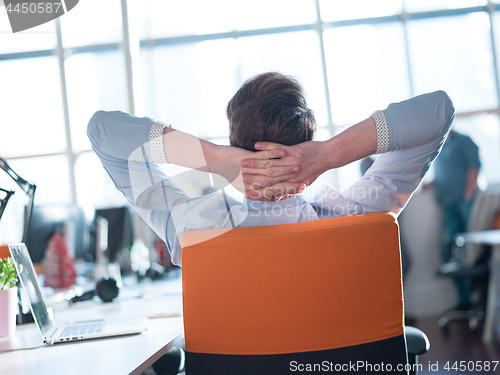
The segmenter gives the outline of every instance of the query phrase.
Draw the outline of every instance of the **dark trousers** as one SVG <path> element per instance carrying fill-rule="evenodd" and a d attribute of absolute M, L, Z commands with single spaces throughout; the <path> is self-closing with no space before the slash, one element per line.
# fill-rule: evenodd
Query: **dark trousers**
<path fill-rule="evenodd" d="M 472 201 L 461 201 L 451 205 L 447 206 L 443 208 L 442 224 L 441 229 L 441 248 L 442 258 L 444 262 L 449 262 L 452 256 L 452 249 L 455 236 L 459 233 L 466 231 L 470 213 Z M 466 304 L 470 303 L 469 288 L 466 281 L 462 278 L 455 278 L 455 282 L 457 287 L 461 303 Z"/>

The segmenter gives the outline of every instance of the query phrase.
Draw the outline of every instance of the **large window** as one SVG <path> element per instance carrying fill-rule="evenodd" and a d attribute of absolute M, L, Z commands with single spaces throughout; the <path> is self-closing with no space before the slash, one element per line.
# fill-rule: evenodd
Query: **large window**
<path fill-rule="evenodd" d="M 446 90 L 454 101 L 457 111 L 456 129 L 471 136 L 480 147 L 483 166 L 482 185 L 500 183 L 499 162 L 500 121 L 499 117 L 500 27 L 500 0 L 388 0 L 383 2 L 328 0 L 216 0 L 208 2 L 204 0 L 82 0 L 71 12 L 56 20 L 21 33 L 11 34 L 5 10 L 0 7 L 0 122 L 1 126 L 0 153 L 21 176 L 37 184 L 36 204 L 77 202 L 96 207 L 123 204 L 125 199 L 116 190 L 91 150 L 86 134 L 87 122 L 96 110 L 121 110 L 151 117 L 215 142 L 227 143 L 228 129 L 225 108 L 227 102 L 246 78 L 263 71 L 276 70 L 297 76 L 304 85 L 310 107 L 315 111 L 319 126 L 318 139 L 327 139 L 392 102 L 437 89 Z M 20 240 L 20 231 L 12 230 L 21 219 L 12 213 L 26 203 L 21 191 L 12 198 L 0 229 L 5 241 Z M 319 183 L 327 182 L 342 190 L 360 177 L 359 164 L 353 164 L 321 176 Z M 16 189 L 5 175 L 0 175 L 0 185 Z"/>

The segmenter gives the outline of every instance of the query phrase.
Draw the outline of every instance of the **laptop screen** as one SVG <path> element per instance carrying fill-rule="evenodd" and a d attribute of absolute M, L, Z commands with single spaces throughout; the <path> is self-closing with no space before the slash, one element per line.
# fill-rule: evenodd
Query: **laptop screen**
<path fill-rule="evenodd" d="M 47 308 L 31 259 L 25 244 L 15 244 L 13 245 L 9 245 L 10 252 L 14 261 L 17 272 L 32 312 L 35 321 L 44 338 L 47 336 L 47 332 L 54 326 L 54 321 Z"/>

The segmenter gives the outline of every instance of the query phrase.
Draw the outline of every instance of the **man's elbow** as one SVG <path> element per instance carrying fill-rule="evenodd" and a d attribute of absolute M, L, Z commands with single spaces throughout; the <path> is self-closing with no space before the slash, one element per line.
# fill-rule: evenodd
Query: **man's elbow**
<path fill-rule="evenodd" d="M 443 111 L 448 125 L 451 125 L 453 118 L 454 120 L 455 112 L 455 108 L 453 103 L 451 99 L 445 91 L 440 90 L 435 93 L 438 95 L 438 100 Z"/>
<path fill-rule="evenodd" d="M 433 93 L 432 94 L 436 104 L 435 108 L 436 112 L 436 136 L 441 138 L 446 136 L 451 128 L 455 115 L 455 108 L 453 102 L 445 91 L 440 90 Z"/>
<path fill-rule="evenodd" d="M 91 118 L 88 123 L 87 130 L 87 135 L 89 136 L 94 133 L 102 122 L 103 117 L 105 113 L 105 111 L 100 110 L 96 112 L 95 112 L 93 116 Z"/>
<path fill-rule="evenodd" d="M 94 149 L 97 145 L 97 143 L 100 138 L 99 135 L 103 122 L 103 118 L 107 112 L 100 110 L 94 113 L 94 114 L 89 121 L 87 127 L 87 135 Z"/>

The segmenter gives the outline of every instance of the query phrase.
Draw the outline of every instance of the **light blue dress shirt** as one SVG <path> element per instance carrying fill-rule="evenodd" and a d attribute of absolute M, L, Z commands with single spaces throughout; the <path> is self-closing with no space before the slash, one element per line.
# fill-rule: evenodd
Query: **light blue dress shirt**
<path fill-rule="evenodd" d="M 338 216 L 357 215 L 374 212 L 393 212 L 399 215 L 439 152 L 446 138 L 454 118 L 454 107 L 447 94 L 441 90 L 397 103 L 390 104 L 387 109 L 373 113 L 377 129 L 378 142 L 377 151 L 380 155 L 363 177 L 344 192 L 340 193 L 328 185 L 324 185 L 317 193 L 313 200 L 307 202 L 301 194 L 278 202 L 269 202 L 245 200 L 238 202 L 225 194 L 223 190 L 199 198 L 189 198 L 159 166 L 166 161 L 163 145 L 163 129 L 166 125 L 146 117 L 140 118 L 121 112 L 96 112 L 89 122 L 87 132 L 94 150 L 116 186 L 124 195 L 129 203 L 149 225 L 166 242 L 174 264 L 181 265 L 180 235 L 187 231 L 209 229 L 273 225 L 308 221 Z"/>
<path fill-rule="evenodd" d="M 479 170 L 481 166 L 479 155 L 479 147 L 467 136 L 453 131 L 448 137 L 443 147 L 439 156 L 434 164 L 436 196 L 436 200 L 441 206 L 446 207 L 457 205 L 465 201 L 465 192 L 468 172 L 472 170 Z"/>

